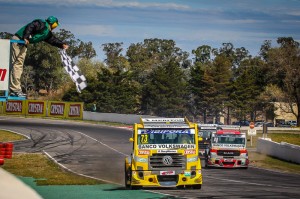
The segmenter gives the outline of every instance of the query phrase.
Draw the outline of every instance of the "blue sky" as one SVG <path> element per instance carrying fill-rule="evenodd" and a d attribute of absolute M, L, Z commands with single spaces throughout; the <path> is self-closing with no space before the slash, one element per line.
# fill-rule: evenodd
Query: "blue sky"
<path fill-rule="evenodd" d="M 149 38 L 170 39 L 174 40 L 181 49 L 190 53 L 194 49 L 202 45 L 209 45 L 215 48 L 220 48 L 223 42 L 232 42 L 235 48 L 244 47 L 254 56 L 258 54 L 260 47 L 265 40 L 271 40 L 275 46 L 277 37 L 293 37 L 296 41 L 300 42 L 300 0 L 75 0 L 0 0 L 0 32 L 7 32 L 14 33 L 21 27 L 34 19 L 39 18 L 44 19 L 51 15 L 58 17 L 61 25 L 59 27 L 70 31 L 74 34 L 76 38 L 86 42 L 91 41 L 98 54 L 97 59 L 103 62 L 104 56 L 101 45 L 105 43 L 124 42 L 123 48 L 126 50 L 131 43 L 137 43 Z"/>

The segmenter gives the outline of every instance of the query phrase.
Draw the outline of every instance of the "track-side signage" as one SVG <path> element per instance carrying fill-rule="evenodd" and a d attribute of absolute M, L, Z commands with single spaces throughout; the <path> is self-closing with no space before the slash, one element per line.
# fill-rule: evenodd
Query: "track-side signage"
<path fill-rule="evenodd" d="M 10 40 L 6 39 L 0 39 L 0 90 L 8 90 L 9 75 L 10 61 Z"/>

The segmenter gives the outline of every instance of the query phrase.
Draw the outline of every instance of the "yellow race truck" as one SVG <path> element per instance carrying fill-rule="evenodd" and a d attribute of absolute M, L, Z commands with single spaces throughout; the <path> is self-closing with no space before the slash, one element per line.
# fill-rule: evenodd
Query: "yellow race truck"
<path fill-rule="evenodd" d="M 135 189 L 145 187 L 167 187 L 188 188 L 201 189 L 202 181 L 202 176 L 201 163 L 198 154 L 198 141 L 202 139 L 198 137 L 198 131 L 197 124 L 189 122 L 186 118 L 141 118 L 140 123 L 134 123 L 133 135 L 130 139 L 133 145 L 133 150 L 131 155 L 125 159 L 125 184 L 126 188 Z"/>

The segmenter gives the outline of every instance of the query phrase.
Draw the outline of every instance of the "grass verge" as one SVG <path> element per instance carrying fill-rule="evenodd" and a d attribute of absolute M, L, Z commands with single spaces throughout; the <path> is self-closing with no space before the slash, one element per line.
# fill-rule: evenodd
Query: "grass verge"
<path fill-rule="evenodd" d="M 279 159 L 255 152 L 249 152 L 249 155 L 250 165 L 256 167 L 274 170 L 278 171 L 283 172 L 295 173 L 300 174 L 300 165 L 298 164 L 285 161 Z"/>
<path fill-rule="evenodd" d="M 27 138 L 23 136 L 18 134 L 3 130 L 0 129 L 0 142 L 5 142 L 14 141 L 23 140 Z"/>
<path fill-rule="evenodd" d="M 26 153 L 24 154 L 18 153 L 14 153 L 12 159 L 5 159 L 5 163 L 3 169 L 17 176 L 27 177 L 31 177 L 36 179 L 37 185 L 88 185 L 103 184 L 103 182 L 74 174 L 70 172 L 64 170 L 56 164 L 50 160 L 43 154 L 30 154 Z"/>

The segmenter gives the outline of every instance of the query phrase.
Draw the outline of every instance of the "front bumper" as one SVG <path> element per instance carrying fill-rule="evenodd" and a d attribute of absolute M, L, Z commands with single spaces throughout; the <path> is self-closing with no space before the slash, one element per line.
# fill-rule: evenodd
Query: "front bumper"
<path fill-rule="evenodd" d="M 214 167 L 231 168 L 247 168 L 249 164 L 249 159 L 247 158 L 208 158 L 206 166 L 210 167 Z"/>
<path fill-rule="evenodd" d="M 131 186 L 155 187 L 169 187 L 186 186 L 201 185 L 202 183 L 202 175 L 201 170 L 197 170 L 195 171 L 184 171 L 180 174 L 170 175 L 160 175 L 154 174 L 150 171 L 132 171 L 131 184 Z M 153 172 L 157 174 L 157 171 Z"/>

